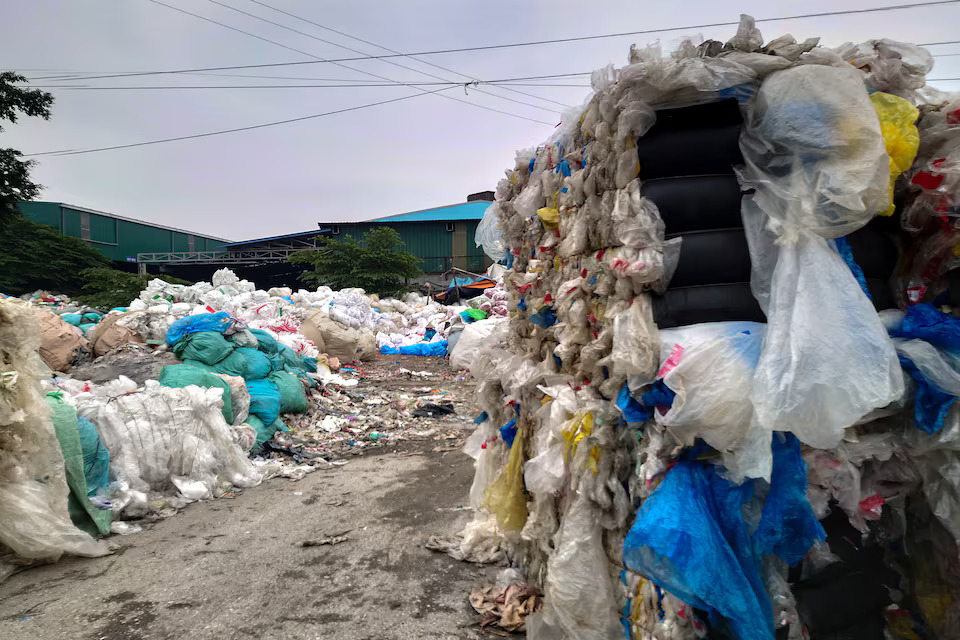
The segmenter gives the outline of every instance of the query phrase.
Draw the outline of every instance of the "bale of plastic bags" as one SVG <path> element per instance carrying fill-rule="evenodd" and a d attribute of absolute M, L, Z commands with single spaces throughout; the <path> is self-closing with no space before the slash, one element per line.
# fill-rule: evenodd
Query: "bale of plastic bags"
<path fill-rule="evenodd" d="M 222 398 L 223 402 L 222 413 L 227 424 L 234 424 L 234 418 L 231 387 L 223 378 L 186 364 L 164 367 L 158 379 L 160 385 L 172 388 L 182 388 L 192 385 L 204 388 L 220 388 L 223 393 Z"/>
<path fill-rule="evenodd" d="M 212 366 L 224 359 L 234 350 L 233 345 L 225 339 L 222 333 L 211 331 L 189 333 L 174 344 L 172 350 L 181 360 L 194 360 Z"/>
<path fill-rule="evenodd" d="M 56 561 L 64 554 L 97 557 L 110 553 L 107 547 L 73 525 L 68 514 L 68 489 L 63 458 L 51 419 L 52 413 L 40 389 L 44 366 L 37 356 L 41 328 L 34 313 L 26 304 L 0 299 L 0 375 L 5 382 L 0 385 L 0 542 L 14 552 L 16 561 L 25 564 Z M 4 579 L 16 568 L 6 560 L 0 561 L 0 580 Z"/>

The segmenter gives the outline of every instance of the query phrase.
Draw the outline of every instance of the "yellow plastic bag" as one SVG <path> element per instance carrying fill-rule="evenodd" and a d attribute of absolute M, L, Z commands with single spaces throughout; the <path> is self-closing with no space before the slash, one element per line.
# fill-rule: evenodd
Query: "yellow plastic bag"
<path fill-rule="evenodd" d="M 558 227 L 559 217 L 559 211 L 557 208 L 546 207 L 538 209 L 537 214 L 543 224 L 544 227 L 548 229 L 555 229 Z"/>
<path fill-rule="evenodd" d="M 905 99 L 884 92 L 875 92 L 869 96 L 879 118 L 885 146 L 890 159 L 889 207 L 878 215 L 889 216 L 894 213 L 893 194 L 895 180 L 913 164 L 919 146 L 919 136 L 916 124 L 919 113 L 918 109 Z"/>
<path fill-rule="evenodd" d="M 487 489 L 485 493 L 485 506 L 491 514 L 495 515 L 498 523 L 505 531 L 520 531 L 525 524 L 528 515 L 526 495 L 524 491 L 523 470 L 524 459 L 523 454 L 523 429 L 521 426 L 517 432 L 510 450 L 507 463 Z"/>

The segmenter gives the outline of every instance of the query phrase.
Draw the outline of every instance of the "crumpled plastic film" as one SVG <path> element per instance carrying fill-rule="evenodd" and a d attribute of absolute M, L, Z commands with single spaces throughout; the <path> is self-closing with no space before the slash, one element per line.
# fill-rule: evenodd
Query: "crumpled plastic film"
<path fill-rule="evenodd" d="M 852 68 L 807 64 L 773 73 L 762 83 L 753 106 L 747 111 L 746 126 L 740 142 L 745 162 L 743 179 L 757 191 L 753 197 L 762 210 L 781 225 L 780 233 L 792 240 L 801 229 L 829 238 L 843 236 L 863 226 L 872 216 L 888 207 L 890 165 L 879 120 L 858 72 Z"/>
<path fill-rule="evenodd" d="M 844 430 L 870 411 L 895 401 L 903 393 L 903 376 L 894 347 L 874 308 L 837 252 L 822 238 L 805 234 L 792 244 L 781 247 L 772 279 L 766 336 L 754 376 L 752 399 L 755 422 L 767 430 L 792 432 L 805 443 L 819 448 L 833 448 L 839 444 Z M 855 377 L 848 374 L 851 370 L 859 372 Z"/>
<path fill-rule="evenodd" d="M 0 299 L 0 544 L 12 550 L 16 561 L 26 564 L 36 561 L 54 562 L 64 554 L 94 557 L 109 554 L 109 548 L 74 526 L 68 514 L 68 493 L 63 458 L 51 420 L 51 411 L 44 399 L 40 385 L 44 368 L 36 352 L 39 344 L 39 331 L 32 308 L 18 301 Z M 0 563 L 0 581 L 9 575 L 13 567 L 5 557 Z"/>

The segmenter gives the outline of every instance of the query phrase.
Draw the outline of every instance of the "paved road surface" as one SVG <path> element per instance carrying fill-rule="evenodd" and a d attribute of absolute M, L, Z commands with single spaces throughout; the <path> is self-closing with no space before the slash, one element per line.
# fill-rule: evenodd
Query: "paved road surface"
<path fill-rule="evenodd" d="M 0 638 L 22 640 L 164 640 L 333 638 L 349 640 L 476 639 L 475 616 L 466 600 L 471 584 L 492 580 L 496 569 L 476 567 L 424 549 L 422 543 L 432 533 L 447 534 L 460 529 L 471 513 L 455 509 L 466 501 L 473 472 L 472 460 L 458 451 L 420 453 L 399 451 L 353 458 L 346 466 L 316 471 L 297 483 L 278 477 L 233 498 L 193 505 L 135 535 L 111 538 L 123 546 L 117 554 L 99 559 L 70 559 L 19 573 L 0 584 Z M 348 541 L 333 546 L 301 547 L 300 543 L 347 531 Z"/>

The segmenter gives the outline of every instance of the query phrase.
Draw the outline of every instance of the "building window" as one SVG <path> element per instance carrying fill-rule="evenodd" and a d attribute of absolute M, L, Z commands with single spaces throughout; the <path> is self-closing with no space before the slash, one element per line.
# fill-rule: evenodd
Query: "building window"
<path fill-rule="evenodd" d="M 451 232 L 455 231 L 455 223 L 453 222 L 449 222 L 447 223 L 446 224 L 446 231 Z"/>
<path fill-rule="evenodd" d="M 332 230 L 331 231 L 332 235 L 339 235 L 340 233 L 340 227 L 338 226 L 332 226 Z"/>
<path fill-rule="evenodd" d="M 90 226 L 90 215 L 88 212 L 82 211 L 80 213 L 80 237 L 84 240 L 88 241 L 91 239 Z"/>
<path fill-rule="evenodd" d="M 190 252 L 194 252 L 195 250 L 195 238 L 192 234 L 187 236 L 188 251 Z"/>

